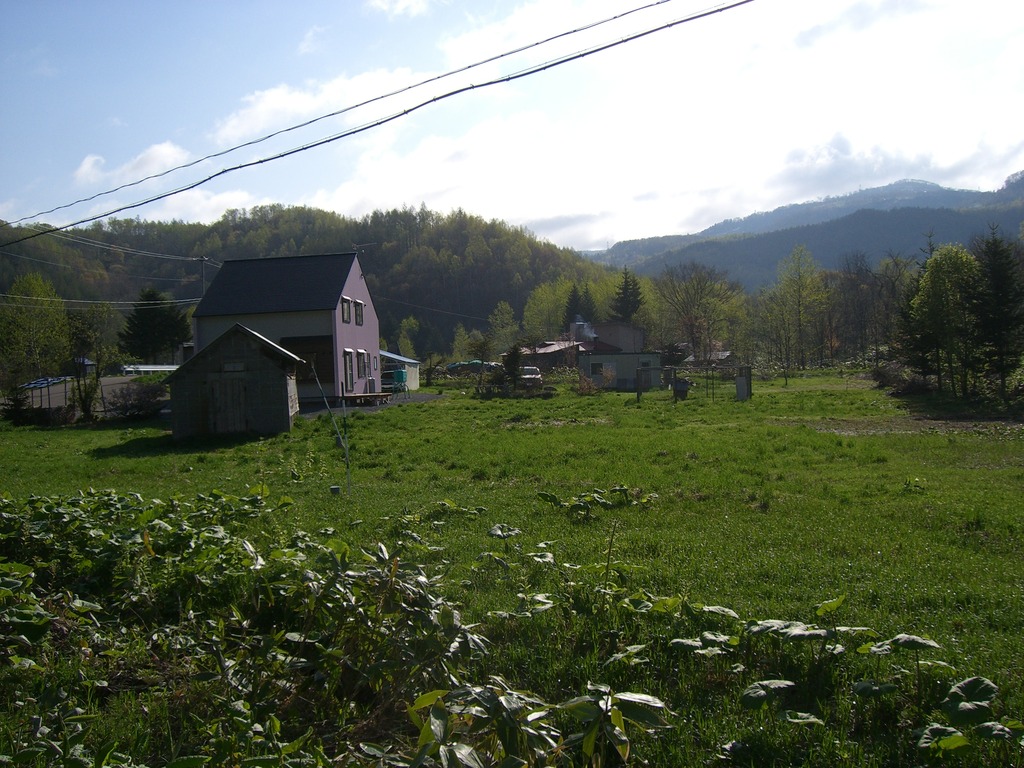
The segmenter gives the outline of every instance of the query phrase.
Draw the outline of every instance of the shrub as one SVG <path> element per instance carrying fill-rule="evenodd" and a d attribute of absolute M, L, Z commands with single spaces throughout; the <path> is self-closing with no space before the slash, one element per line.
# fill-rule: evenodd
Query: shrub
<path fill-rule="evenodd" d="M 894 394 L 903 395 L 922 393 L 929 391 L 930 387 L 926 379 L 898 362 L 887 362 L 873 369 L 872 374 L 874 380 L 879 387 L 891 390 Z"/>
<path fill-rule="evenodd" d="M 4 401 L 0 408 L 0 416 L 17 426 L 61 426 L 73 423 L 77 416 L 77 408 L 72 404 L 54 407 L 36 407 L 31 404 L 28 391 L 19 387 L 9 389 Z"/>
<path fill-rule="evenodd" d="M 109 413 L 121 418 L 144 418 L 156 415 L 162 407 L 167 393 L 166 385 L 159 383 L 152 383 L 132 381 L 111 393 L 107 398 L 106 406 Z"/>
<path fill-rule="evenodd" d="M 4 401 L 0 409 L 0 414 L 5 419 L 18 426 L 29 423 L 31 409 L 28 390 L 13 385 L 4 394 Z"/>

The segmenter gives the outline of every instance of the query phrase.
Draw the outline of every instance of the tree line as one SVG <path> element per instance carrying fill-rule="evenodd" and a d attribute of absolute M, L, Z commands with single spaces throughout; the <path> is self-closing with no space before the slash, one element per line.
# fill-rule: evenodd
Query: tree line
<path fill-rule="evenodd" d="M 403 320 L 411 316 L 418 320 L 417 341 L 420 347 L 440 348 L 451 344 L 454 332 L 452 317 L 464 317 L 468 323 L 483 323 L 499 301 L 505 301 L 521 316 L 527 297 L 539 284 L 564 277 L 581 281 L 596 279 L 606 270 L 575 252 L 538 239 L 526 229 L 468 214 L 460 209 L 441 215 L 424 207 L 379 210 L 358 219 L 308 207 L 268 205 L 229 211 L 211 225 L 180 222 L 149 222 L 136 219 L 112 219 L 81 228 L 28 240 L 8 248 L 3 245 L 32 232 L 29 228 L 0 226 L 0 293 L 9 293 L 14 280 L 33 271 L 42 274 L 64 299 L 132 302 L 143 288 L 154 288 L 179 300 L 198 300 L 224 260 L 357 251 L 386 339 L 396 340 Z"/>
<path fill-rule="evenodd" d="M 4 413 L 16 419 L 28 409 L 28 391 L 24 385 L 40 379 L 69 376 L 73 379 L 70 405 L 85 419 L 91 419 L 95 413 L 101 389 L 101 377 L 118 369 L 122 363 L 134 361 L 171 363 L 175 360 L 182 344 L 191 338 L 191 324 L 187 313 L 168 295 L 151 288 L 143 289 L 131 310 L 125 318 L 106 302 L 68 307 L 50 282 L 38 273 L 30 273 L 15 279 L 6 302 L 0 305 L 0 395 L 4 403 Z"/>
<path fill-rule="evenodd" d="M 313 209 L 263 206 L 247 211 L 230 211 L 213 225 L 115 220 L 73 232 L 74 238 L 39 237 L 18 246 L 37 254 L 31 260 L 1 259 L 4 294 L 41 297 L 40 328 L 55 326 L 59 299 L 120 298 L 130 289 L 134 304 L 127 317 L 101 304 L 67 314 L 67 337 L 47 331 L 51 352 L 15 340 L 40 337 L 38 331 L 16 331 L 25 324 L 27 299 L 8 298 L 1 308 L 0 374 L 7 385 L 43 370 L 45 355 L 59 351 L 66 361 L 127 356 L 149 361 L 165 357 L 187 334 L 188 314 L 177 301 L 198 297 L 224 259 L 357 250 L 381 321 L 382 347 L 429 362 L 497 356 L 513 348 L 564 336 L 577 317 L 592 323 L 618 319 L 643 328 L 648 349 L 662 351 L 669 363 L 687 358 L 708 362 L 726 350 L 743 362 L 787 375 L 793 370 L 840 364 L 875 367 L 897 360 L 958 398 L 989 390 L 1008 398 L 1021 358 L 1021 243 L 994 228 L 967 245 L 935 245 L 930 238 L 914 257 L 891 252 L 876 262 L 863 252 L 848 252 L 839 268 L 823 269 L 806 246 L 797 246 L 779 265 L 773 282 L 753 290 L 721 268 L 693 261 L 666 265 L 657 275 L 640 275 L 592 263 L 574 252 L 538 240 L 525 230 L 457 211 L 444 215 L 407 207 L 352 219 Z M 158 317 L 169 331 L 155 329 Z"/>

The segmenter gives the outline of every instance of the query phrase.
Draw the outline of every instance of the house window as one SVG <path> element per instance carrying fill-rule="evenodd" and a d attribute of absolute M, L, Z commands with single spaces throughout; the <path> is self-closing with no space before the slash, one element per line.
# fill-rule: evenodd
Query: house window
<path fill-rule="evenodd" d="M 601 376 L 603 372 L 603 363 L 599 362 L 592 362 L 590 365 L 590 376 Z"/>
<path fill-rule="evenodd" d="M 357 360 L 357 378 L 362 379 L 367 378 L 368 353 L 364 350 L 357 350 L 358 355 Z"/>
<path fill-rule="evenodd" d="M 349 393 L 354 391 L 354 366 L 353 364 L 354 350 L 346 348 L 344 351 L 344 382 L 345 392 Z"/>
<path fill-rule="evenodd" d="M 341 305 L 342 313 L 342 322 L 347 324 L 352 322 L 352 300 L 343 296 Z"/>
<path fill-rule="evenodd" d="M 355 324 L 362 327 L 364 320 L 364 303 L 360 301 L 355 301 Z"/>

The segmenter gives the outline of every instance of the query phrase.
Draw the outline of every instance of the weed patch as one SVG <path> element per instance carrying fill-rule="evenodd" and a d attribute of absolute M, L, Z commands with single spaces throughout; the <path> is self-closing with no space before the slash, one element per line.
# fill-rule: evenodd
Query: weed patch
<path fill-rule="evenodd" d="M 350 467 L 326 419 L 303 421 L 291 433 L 268 439 L 174 443 L 160 422 L 47 429 L 2 426 L 3 499 L 0 509 L 0 753 L 25 764 L 47 765 L 67 755 L 96 764 L 598 765 L 603 764 L 875 766 L 951 761 L 970 766 L 1019 763 L 1024 694 L 1019 656 L 1024 610 L 1018 597 L 1022 543 L 1018 501 L 1024 454 L 1019 424 L 909 417 L 903 405 L 860 382 L 809 377 L 786 386 L 760 381 L 748 403 L 704 397 L 698 388 L 677 404 L 666 393 L 618 394 L 482 401 L 458 392 L 349 419 Z M 130 487 L 133 493 L 83 490 L 100 484 Z"/>

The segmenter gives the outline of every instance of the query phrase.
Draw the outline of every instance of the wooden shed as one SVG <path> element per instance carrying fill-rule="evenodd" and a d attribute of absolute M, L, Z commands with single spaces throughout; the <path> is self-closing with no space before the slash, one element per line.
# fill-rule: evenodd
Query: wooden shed
<path fill-rule="evenodd" d="M 176 439 L 198 435 L 244 433 L 268 435 L 289 431 L 299 408 L 296 380 L 297 365 L 303 362 L 299 357 L 243 325 L 235 324 L 181 366 L 166 379 L 170 389 L 172 431 Z"/>

